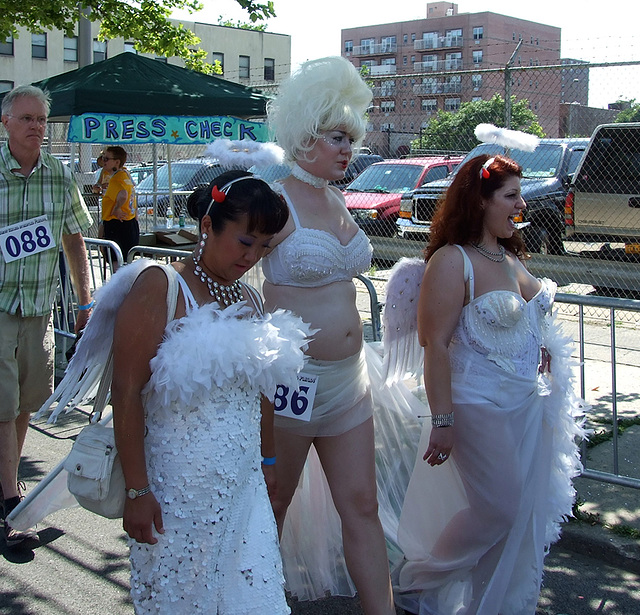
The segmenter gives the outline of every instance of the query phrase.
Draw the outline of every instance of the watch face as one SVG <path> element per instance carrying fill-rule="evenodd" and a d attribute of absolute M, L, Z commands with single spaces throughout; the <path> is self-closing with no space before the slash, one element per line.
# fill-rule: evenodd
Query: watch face
<path fill-rule="evenodd" d="M 132 488 L 128 490 L 127 494 L 130 499 L 135 499 L 137 496 L 138 495 L 136 490 Z"/>

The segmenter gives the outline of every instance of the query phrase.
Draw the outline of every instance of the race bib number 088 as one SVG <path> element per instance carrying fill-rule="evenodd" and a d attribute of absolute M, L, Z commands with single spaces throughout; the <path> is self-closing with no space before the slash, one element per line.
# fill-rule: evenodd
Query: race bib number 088
<path fill-rule="evenodd" d="M 287 386 L 280 384 L 276 385 L 276 392 L 274 398 L 274 407 L 275 413 L 279 416 L 285 416 L 291 418 L 308 422 L 311 418 L 314 400 L 317 387 L 317 376 L 312 375 L 302 372 L 298 374 L 298 389 L 293 389 Z"/>
<path fill-rule="evenodd" d="M 0 229 L 0 248 L 5 262 L 9 263 L 55 247 L 55 242 L 46 214 L 32 219 L 14 224 Z"/>

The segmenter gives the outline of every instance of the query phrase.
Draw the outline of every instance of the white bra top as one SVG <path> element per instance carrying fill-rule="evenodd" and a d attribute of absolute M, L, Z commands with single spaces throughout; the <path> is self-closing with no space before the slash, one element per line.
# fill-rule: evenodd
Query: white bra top
<path fill-rule="evenodd" d="M 336 236 L 324 230 L 302 227 L 295 209 L 284 188 L 278 185 L 278 190 L 284 197 L 295 225 L 295 230 L 262 259 L 262 267 L 266 280 L 275 285 L 283 285 L 301 287 L 317 287 L 340 281 L 348 281 L 369 269 L 373 252 L 372 247 L 365 233 L 360 228 L 346 245 L 342 245 Z"/>

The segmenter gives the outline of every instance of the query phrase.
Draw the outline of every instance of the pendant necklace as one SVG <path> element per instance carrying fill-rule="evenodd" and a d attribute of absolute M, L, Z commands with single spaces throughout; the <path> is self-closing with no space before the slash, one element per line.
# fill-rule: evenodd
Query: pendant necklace
<path fill-rule="evenodd" d="M 475 243 L 471 243 L 472 247 L 483 256 L 491 261 L 499 263 L 504 261 L 506 256 L 506 252 L 505 247 L 499 244 L 499 252 L 494 252 L 489 250 L 485 248 L 480 244 Z"/>
<path fill-rule="evenodd" d="M 221 306 L 227 307 L 232 304 L 242 300 L 242 288 L 238 279 L 229 285 L 224 285 L 215 281 L 205 272 L 200 264 L 201 259 L 207 234 L 203 233 L 198 252 L 192 256 L 195 267 L 194 274 L 199 277 L 200 281 L 206 284 L 210 295 Z"/>
<path fill-rule="evenodd" d="M 328 185 L 328 180 L 318 177 L 307 171 L 301 167 L 295 162 L 291 170 L 291 175 L 297 179 L 314 187 L 318 189 L 326 188 Z"/>

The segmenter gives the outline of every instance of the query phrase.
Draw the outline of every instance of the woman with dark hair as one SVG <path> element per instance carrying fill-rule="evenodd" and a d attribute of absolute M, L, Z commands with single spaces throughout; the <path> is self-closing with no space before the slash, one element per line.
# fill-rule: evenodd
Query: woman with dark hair
<path fill-rule="evenodd" d="M 272 406 L 264 403 L 261 434 L 261 394 L 272 396 L 277 382 L 296 383 L 295 374 L 302 366 L 307 327 L 296 317 L 283 311 L 264 316 L 258 293 L 238 279 L 262 257 L 273 236 L 282 229 L 288 218 L 287 207 L 266 183 L 243 171 L 231 171 L 218 176 L 208 188 L 197 190 L 188 200 L 189 214 L 199 220 L 200 240 L 191 257 L 164 267 L 137 261 L 121 271 L 134 280 L 118 311 L 114 329 L 112 402 L 116 440 L 128 492 L 123 519 L 131 550 L 131 593 L 136 613 L 219 613 L 245 615 L 252 613 L 289 613 L 284 591 L 276 527 L 260 465 L 270 470 L 275 457 L 272 429 Z M 112 277 L 117 285 L 120 272 Z"/>
<path fill-rule="evenodd" d="M 574 493 L 570 479 L 578 472 L 579 460 L 573 439 L 579 432 L 571 413 L 581 405 L 571 392 L 570 351 L 551 320 L 555 283 L 534 278 L 522 264 L 527 255 L 514 221 L 526 207 L 520 192 L 521 167 L 504 156 L 479 156 L 460 168 L 433 220 L 418 308 L 418 337 L 424 349 L 424 379 L 432 420 L 424 427 L 413 472 L 401 514 L 398 537 L 405 559 L 393 573 L 396 602 L 409 613 L 448 615 L 490 615 L 529 614 L 535 611 L 543 570 L 543 559 L 550 543 L 559 537 L 559 522 L 570 513 Z M 549 349 L 555 357 L 551 374 Z"/>

